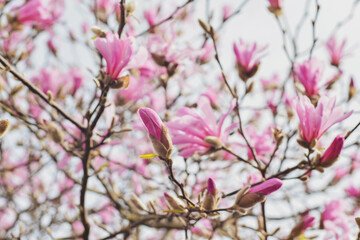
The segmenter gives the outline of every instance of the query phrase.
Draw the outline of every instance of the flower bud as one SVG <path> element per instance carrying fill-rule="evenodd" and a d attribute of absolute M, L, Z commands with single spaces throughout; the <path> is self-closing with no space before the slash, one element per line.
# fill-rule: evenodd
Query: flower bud
<path fill-rule="evenodd" d="M 251 208 L 257 204 L 257 203 L 264 202 L 266 199 L 266 195 L 259 193 L 247 193 L 238 199 L 237 200 L 234 205 L 234 208 L 237 209 L 237 207 L 245 209 L 250 208 Z"/>
<path fill-rule="evenodd" d="M 308 228 L 314 225 L 314 222 L 315 218 L 310 216 L 306 216 L 297 224 L 295 226 L 292 230 L 288 238 L 289 240 L 292 239 L 293 239 L 299 236 Z"/>
<path fill-rule="evenodd" d="M 357 90 L 354 83 L 354 79 L 355 78 L 351 77 L 350 84 L 349 83 L 348 97 L 348 101 L 350 100 L 356 95 L 357 91 Z"/>
<path fill-rule="evenodd" d="M 91 29 L 91 31 L 97 36 L 95 37 L 105 38 L 106 36 L 106 32 L 100 28 L 96 26 L 92 26 Z"/>
<path fill-rule="evenodd" d="M 57 143 L 61 143 L 62 142 L 64 137 L 62 132 L 56 124 L 50 121 L 49 122 L 44 120 L 46 124 L 48 132 L 52 140 Z"/>
<path fill-rule="evenodd" d="M 324 153 L 320 160 L 320 165 L 325 168 L 332 166 L 338 158 L 342 150 L 344 142 L 344 138 L 342 135 L 338 135 L 333 141 L 329 147 Z"/>
<path fill-rule="evenodd" d="M 217 197 L 218 192 L 214 181 L 211 177 L 210 179 L 209 177 L 207 187 L 207 192 L 204 199 L 203 206 L 205 209 L 206 210 L 211 210 L 216 209 L 218 204 L 220 200 L 221 199 Z"/>
<path fill-rule="evenodd" d="M 9 127 L 9 125 L 10 125 L 8 120 L 6 119 L 1 119 L 0 122 L 0 138 L 6 133 Z"/>
<path fill-rule="evenodd" d="M 172 142 L 169 134 L 168 129 L 163 123 L 159 116 L 158 116 L 156 112 L 149 108 L 139 108 L 138 112 L 148 132 L 150 140 L 151 140 L 155 151 L 160 157 L 165 159 L 169 159 L 173 149 Z"/>
<path fill-rule="evenodd" d="M 272 178 L 258 185 L 251 188 L 248 192 L 249 193 L 260 193 L 266 195 L 268 195 L 275 191 L 277 191 L 282 186 L 282 182 L 280 179 L 274 178 Z"/>
<path fill-rule="evenodd" d="M 172 209 L 184 210 L 185 208 L 185 206 L 178 200 L 173 197 L 167 193 L 164 193 L 164 196 L 167 202 Z"/>
<path fill-rule="evenodd" d="M 272 13 L 277 17 L 279 17 L 282 13 L 282 0 L 269 0 L 270 6 L 269 5 L 268 10 Z"/>
<path fill-rule="evenodd" d="M 130 201 L 131 199 L 131 201 L 138 210 L 146 211 L 146 207 L 144 205 L 141 201 L 136 194 L 132 193 L 131 196 Z"/>

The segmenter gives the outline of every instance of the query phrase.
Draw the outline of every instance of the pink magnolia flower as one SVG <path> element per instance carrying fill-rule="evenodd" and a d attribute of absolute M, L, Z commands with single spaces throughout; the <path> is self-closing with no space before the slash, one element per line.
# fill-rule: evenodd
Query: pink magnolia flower
<path fill-rule="evenodd" d="M 349 236 L 350 232 L 350 230 L 348 226 L 349 219 L 346 214 L 346 209 L 345 202 L 342 200 L 334 200 L 329 203 L 330 204 L 325 204 L 325 208 L 321 216 L 321 227 L 325 229 L 326 230 L 328 235 L 335 235 L 336 239 L 342 240 L 349 239 L 347 236 Z"/>
<path fill-rule="evenodd" d="M 251 125 L 250 125 L 245 129 L 245 133 L 248 137 L 248 141 L 255 151 L 257 157 L 262 161 L 266 163 L 269 161 L 269 157 L 273 152 L 276 146 L 275 142 L 272 136 L 272 133 L 270 127 L 265 131 L 262 134 L 258 134 L 255 127 Z M 252 153 L 250 148 L 246 145 L 244 145 L 248 150 L 248 158 L 250 159 L 254 159 L 254 157 Z"/>
<path fill-rule="evenodd" d="M 39 84 L 39 88 L 45 93 L 49 91 L 51 91 L 54 96 L 55 96 L 61 93 L 59 92 L 63 92 L 67 93 L 70 92 L 74 83 L 73 83 L 71 79 L 67 77 L 58 70 L 59 69 L 53 68 L 42 68 L 38 74 L 30 79 L 33 83 Z"/>
<path fill-rule="evenodd" d="M 294 68 L 294 74 L 295 78 L 299 80 L 303 86 L 304 86 L 306 95 L 310 97 L 316 95 L 319 91 L 322 86 L 320 84 L 324 69 L 324 64 L 313 57 L 312 59 L 305 61 L 301 64 L 297 63 L 295 63 Z"/>
<path fill-rule="evenodd" d="M 338 67 L 338 65 L 339 67 L 341 60 L 348 54 L 344 53 L 344 48 L 346 43 L 346 39 L 344 39 L 339 45 L 337 42 L 335 36 L 332 36 L 326 43 L 325 45 L 327 49 L 331 59 L 331 63 L 332 65 Z"/>
<path fill-rule="evenodd" d="M 223 21 L 226 21 L 231 15 L 232 11 L 233 11 L 231 6 L 230 5 L 226 5 L 224 6 L 223 7 Z"/>
<path fill-rule="evenodd" d="M 126 70 L 132 68 L 136 66 L 140 66 L 146 61 L 147 57 L 147 53 L 144 48 L 140 48 L 136 55 L 134 55 L 133 42 L 132 38 L 119 39 L 117 35 L 109 31 L 106 35 L 106 39 L 102 38 L 97 38 L 94 43 L 96 47 L 105 59 L 107 63 L 106 69 L 106 73 L 113 79 L 119 78 L 122 73 Z"/>
<path fill-rule="evenodd" d="M 145 10 L 144 13 L 144 17 L 147 21 L 150 27 L 154 26 L 157 22 L 157 19 L 156 21 L 158 14 L 158 9 L 156 9 L 152 8 L 154 9 Z"/>
<path fill-rule="evenodd" d="M 279 9 L 283 8 L 282 7 L 282 0 L 269 0 L 270 6 L 271 7 Z"/>
<path fill-rule="evenodd" d="M 260 81 L 262 85 L 264 91 L 271 90 L 273 90 L 277 88 L 279 84 L 279 78 L 278 74 L 274 74 L 271 78 L 261 78 Z"/>
<path fill-rule="evenodd" d="M 139 108 L 138 113 L 147 130 L 149 134 L 150 140 L 152 141 L 154 149 L 160 157 L 167 158 L 169 158 L 171 154 L 172 150 L 172 142 L 170 137 L 168 131 L 167 127 L 165 126 L 160 118 L 157 114 L 156 112 L 149 108 Z"/>
<path fill-rule="evenodd" d="M 352 111 L 344 115 L 342 108 L 339 106 L 335 108 L 336 98 L 329 99 L 328 97 L 324 96 L 320 98 L 316 107 L 316 109 L 307 96 L 301 96 L 300 99 L 295 99 L 293 105 L 296 110 L 298 116 L 300 121 L 300 133 L 301 139 L 305 141 L 310 144 L 314 139 L 319 139 L 325 132 L 329 128 L 336 123 L 340 122 L 349 117 L 352 113 Z"/>
<path fill-rule="evenodd" d="M 225 141 L 228 136 L 227 132 L 237 126 L 237 124 L 232 124 L 223 132 L 223 125 L 226 118 L 232 111 L 236 104 L 235 99 L 232 102 L 230 108 L 226 114 L 222 115 L 221 119 L 217 123 L 216 117 L 211 107 L 210 100 L 206 97 L 203 96 L 199 98 L 198 106 L 205 116 L 201 116 L 192 109 L 184 107 L 179 110 L 177 115 L 179 118 L 173 121 L 167 123 L 174 141 L 174 144 L 180 148 L 180 155 L 187 158 L 196 152 L 203 154 L 215 146 L 211 144 L 205 139 L 208 137 L 215 137 L 221 142 Z"/>
<path fill-rule="evenodd" d="M 96 7 L 98 11 L 99 17 L 101 19 L 104 21 L 106 21 L 109 16 L 114 12 L 118 4 L 116 3 L 119 3 L 115 0 L 97 0 L 96 3 Z"/>
<path fill-rule="evenodd" d="M 259 47 L 256 43 L 250 44 L 246 43 L 240 39 L 239 43 L 234 43 L 233 45 L 233 49 L 236 56 L 237 66 L 240 78 L 244 80 L 245 81 L 255 75 L 258 69 L 260 62 L 260 58 L 262 57 L 258 55 L 265 50 L 267 46 L 263 47 Z"/>
<path fill-rule="evenodd" d="M 46 7 L 42 1 L 43 0 L 29 0 L 25 5 L 20 8 L 18 13 L 18 17 L 17 19 L 19 23 L 24 24 L 28 24 L 30 25 L 35 24 L 44 23 L 50 19 L 51 17 L 49 10 Z"/>
<path fill-rule="evenodd" d="M 360 197 L 360 189 L 358 188 L 356 188 L 352 185 L 350 186 L 345 190 L 348 196 L 356 198 Z"/>
<path fill-rule="evenodd" d="M 327 148 L 320 160 L 320 164 L 324 167 L 328 167 L 332 165 L 336 160 L 340 154 L 342 150 L 345 138 L 341 135 L 338 135 L 333 141 L 329 147 L 330 148 Z"/>
<path fill-rule="evenodd" d="M 64 0 L 51 0 L 46 6 L 42 0 L 29 0 L 26 4 L 19 8 L 17 19 L 19 23 L 26 25 L 37 25 L 43 27 L 47 27 L 55 23 L 55 22 L 62 14 L 64 6 Z"/>
<path fill-rule="evenodd" d="M 250 189 L 247 193 L 258 193 L 266 195 L 268 195 L 275 191 L 276 191 L 281 188 L 282 184 L 282 182 L 280 179 L 276 178 L 272 178 L 262 183 L 251 188 Z"/>

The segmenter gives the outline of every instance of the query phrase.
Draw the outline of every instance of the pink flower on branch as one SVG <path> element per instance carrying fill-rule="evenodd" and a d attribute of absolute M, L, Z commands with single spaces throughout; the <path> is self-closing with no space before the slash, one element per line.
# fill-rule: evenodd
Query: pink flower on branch
<path fill-rule="evenodd" d="M 300 81 L 303 86 L 304 86 L 306 95 L 310 97 L 318 94 L 319 91 L 322 86 L 320 86 L 320 82 L 323 74 L 324 68 L 324 64 L 316 59 L 312 58 L 312 59 L 305 61 L 301 64 L 297 63 L 295 63 L 294 68 L 294 75 L 296 79 Z"/>
<path fill-rule="evenodd" d="M 251 188 L 250 189 L 247 193 L 258 193 L 266 195 L 268 195 L 275 191 L 276 191 L 281 188 L 282 184 L 282 182 L 280 179 L 276 178 L 272 178 L 262 183 Z"/>
<path fill-rule="evenodd" d="M 165 159 L 169 159 L 172 152 L 172 142 L 168 132 L 168 130 L 156 112 L 149 108 L 141 108 L 137 111 L 148 132 L 150 140 L 152 141 L 155 152 L 161 157 Z"/>
<path fill-rule="evenodd" d="M 340 135 L 336 137 L 331 144 L 326 150 L 320 160 L 320 162 L 321 166 L 326 167 L 330 167 L 338 158 L 343 148 L 344 140 L 345 140 L 343 136 Z"/>
<path fill-rule="evenodd" d="M 233 123 L 223 131 L 223 125 L 226 118 L 234 108 L 236 103 L 234 98 L 231 104 L 230 108 L 226 114 L 222 115 L 219 121 L 217 123 L 216 117 L 211 107 L 209 99 L 201 96 L 198 102 L 198 106 L 204 114 L 204 118 L 191 109 L 186 107 L 180 109 L 177 115 L 179 119 L 167 123 L 174 141 L 174 144 L 180 148 L 180 155 L 187 158 L 196 152 L 203 154 L 215 147 L 221 147 L 222 142 L 226 140 L 228 136 L 227 132 L 237 126 L 237 123 Z"/>
<path fill-rule="evenodd" d="M 301 96 L 300 99 L 296 99 L 293 106 L 295 108 L 300 121 L 300 137 L 305 143 L 310 145 L 315 139 L 318 140 L 326 131 L 329 128 L 336 123 L 340 122 L 349 117 L 352 113 L 352 111 L 344 115 L 342 108 L 339 106 L 335 108 L 336 98 L 329 98 L 325 96 L 321 97 L 316 107 L 312 104 L 309 98 L 305 96 Z"/>
<path fill-rule="evenodd" d="M 331 59 L 331 65 L 336 66 L 334 67 L 339 67 L 341 60 L 348 54 L 344 53 L 344 48 L 346 43 L 346 39 L 344 39 L 339 45 L 338 42 L 336 40 L 335 36 L 332 36 L 326 43 L 325 45 L 327 49 Z"/>
<path fill-rule="evenodd" d="M 109 75 L 111 79 L 118 79 L 123 72 L 129 69 L 143 65 L 147 59 L 147 53 L 145 48 L 140 48 L 136 55 L 134 53 L 133 44 L 133 40 L 130 38 L 121 39 L 115 34 L 110 31 L 106 34 L 106 38 L 97 38 L 94 43 L 96 47 L 105 59 L 107 63 L 106 70 L 107 75 Z"/>
<path fill-rule="evenodd" d="M 29 0 L 24 6 L 20 7 L 18 13 L 17 20 L 20 24 L 29 25 L 37 25 L 43 27 L 47 27 L 53 24 L 62 15 L 64 4 L 63 0 L 53 0 L 46 6 L 42 0 Z"/>
<path fill-rule="evenodd" d="M 236 57 L 237 65 L 239 76 L 241 79 L 245 81 L 255 75 L 259 67 L 260 63 L 260 58 L 263 57 L 258 55 L 263 52 L 266 48 L 266 46 L 264 47 L 259 47 L 256 43 L 250 44 L 246 43 L 240 39 L 241 40 L 237 43 L 233 43 L 233 49 Z"/>
<path fill-rule="evenodd" d="M 269 11 L 273 13 L 276 17 L 280 16 L 282 13 L 282 4 L 283 6 L 282 0 L 269 0 L 270 6 L 268 7 Z"/>

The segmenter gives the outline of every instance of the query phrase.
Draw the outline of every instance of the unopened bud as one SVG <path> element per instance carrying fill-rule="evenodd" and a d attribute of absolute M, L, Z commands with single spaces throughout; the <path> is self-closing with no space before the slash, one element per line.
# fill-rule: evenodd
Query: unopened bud
<path fill-rule="evenodd" d="M 357 92 L 354 82 L 354 78 L 352 77 L 350 81 L 348 93 L 348 101 L 352 99 L 356 94 Z"/>
<path fill-rule="evenodd" d="M 168 131 L 168 128 L 164 125 L 162 121 L 155 111 L 149 108 L 140 108 L 137 113 L 140 115 L 141 119 L 145 126 L 149 135 L 149 137 L 153 145 L 154 150 L 158 154 L 160 158 L 166 159 L 170 159 L 171 154 L 173 149 L 172 141 Z"/>
<path fill-rule="evenodd" d="M 52 122 L 51 121 L 49 122 L 46 121 L 47 129 L 50 136 L 53 141 L 57 143 L 61 143 L 63 140 L 63 134 L 61 130 L 59 129 L 57 125 L 56 125 Z"/>
<path fill-rule="evenodd" d="M 273 128 L 272 134 L 274 139 L 278 146 L 282 144 L 280 143 L 282 143 L 285 136 L 281 129 L 279 128 L 275 128 L 274 130 Z"/>
<path fill-rule="evenodd" d="M 9 121 L 6 119 L 1 119 L 0 122 L 0 138 L 6 133 L 10 125 Z"/>
<path fill-rule="evenodd" d="M 203 205 L 206 211 L 207 210 L 211 210 L 216 209 L 220 199 L 221 198 L 217 197 L 218 192 L 214 181 L 212 178 L 210 178 L 208 179 L 207 192 L 204 199 Z"/>
<path fill-rule="evenodd" d="M 131 201 L 137 209 L 144 211 L 146 211 L 146 207 L 144 205 L 141 201 L 136 194 L 132 193 L 131 195 L 131 199 L 130 199 Z"/>
<path fill-rule="evenodd" d="M 172 209 L 177 209 L 184 210 L 185 208 L 185 207 L 181 202 L 170 195 L 166 193 L 164 193 L 164 195 L 166 199 L 166 200 Z"/>
<path fill-rule="evenodd" d="M 92 26 L 91 29 L 91 31 L 97 36 L 95 37 L 105 38 L 106 36 L 106 32 L 100 28 L 96 26 Z"/>
<path fill-rule="evenodd" d="M 211 32 L 211 26 L 207 23 L 201 19 L 198 19 L 198 22 L 202 28 L 205 32 L 210 34 Z"/>
<path fill-rule="evenodd" d="M 236 209 L 237 207 L 245 209 L 250 208 L 251 208 L 257 204 L 258 203 L 263 202 L 266 200 L 266 196 L 265 194 L 257 193 L 247 193 L 239 199 L 238 200 L 238 201 L 234 203 L 234 208 Z"/>

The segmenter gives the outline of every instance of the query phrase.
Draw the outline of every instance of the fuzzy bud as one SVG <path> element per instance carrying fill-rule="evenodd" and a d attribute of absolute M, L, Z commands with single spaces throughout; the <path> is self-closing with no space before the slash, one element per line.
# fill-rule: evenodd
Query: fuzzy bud
<path fill-rule="evenodd" d="M 96 26 L 92 26 L 91 29 L 91 31 L 97 36 L 95 37 L 105 38 L 106 36 L 106 32 L 100 28 Z"/>
<path fill-rule="evenodd" d="M 1 119 L 0 122 L 0 138 L 6 133 L 10 125 L 9 121 L 6 119 Z"/>
<path fill-rule="evenodd" d="M 184 210 L 185 208 L 185 206 L 178 200 L 173 197 L 167 193 L 164 193 L 164 196 L 167 202 L 172 209 Z"/>
<path fill-rule="evenodd" d="M 62 142 L 64 137 L 62 132 L 55 123 L 51 122 L 45 121 L 47 128 L 49 134 L 52 140 L 57 143 L 61 143 Z"/>
<path fill-rule="evenodd" d="M 138 196 L 133 193 L 131 195 L 130 201 L 131 199 L 131 201 L 138 210 L 146 211 L 146 207 L 144 205 L 138 197 Z"/>

